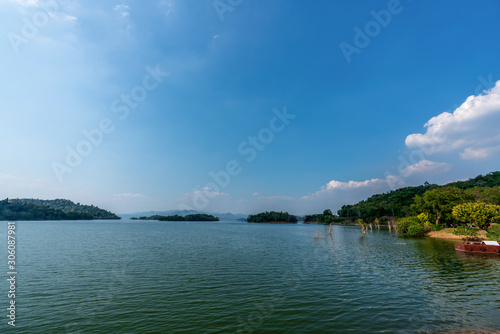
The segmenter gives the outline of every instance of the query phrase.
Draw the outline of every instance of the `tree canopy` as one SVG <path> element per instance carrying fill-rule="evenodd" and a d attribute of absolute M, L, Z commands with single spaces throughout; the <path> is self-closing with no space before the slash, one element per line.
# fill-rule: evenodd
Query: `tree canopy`
<path fill-rule="evenodd" d="M 322 214 L 318 214 L 308 215 L 304 216 L 304 223 L 331 224 L 331 223 L 342 222 L 344 221 L 344 219 L 333 215 L 332 211 L 329 209 L 325 210 L 324 210 Z"/>
<path fill-rule="evenodd" d="M 442 187 L 433 189 L 426 192 L 422 196 L 416 195 L 414 199 L 415 203 L 410 207 L 413 214 L 428 213 L 432 218 L 430 219 L 435 219 L 435 224 L 451 223 L 453 220 L 452 211 L 455 206 L 464 203 L 474 200 L 474 195 L 464 192 L 461 188 L 451 187 Z"/>
<path fill-rule="evenodd" d="M 246 222 L 257 223 L 297 223 L 298 220 L 296 216 L 292 215 L 287 212 L 277 212 L 273 211 L 267 212 L 268 211 L 253 215 L 249 215 Z"/>
<path fill-rule="evenodd" d="M 13 203 L 28 204 L 33 204 L 37 206 L 41 206 L 50 208 L 55 210 L 59 210 L 65 213 L 69 216 L 74 216 L 87 217 L 79 219 L 121 219 L 117 215 L 109 211 L 105 210 L 93 205 L 84 205 L 79 203 L 75 203 L 69 200 L 63 199 L 48 200 L 34 199 L 13 199 L 9 201 Z"/>
<path fill-rule="evenodd" d="M 24 220 L 28 221 L 39 220 L 89 220 L 96 219 L 91 213 L 85 212 L 78 212 L 74 211 L 66 212 L 60 209 L 56 209 L 43 205 L 37 205 L 26 201 L 5 199 L 5 200 L 0 201 L 0 220 Z"/>
<path fill-rule="evenodd" d="M 483 203 L 465 203 L 456 206 L 453 208 L 452 213 L 453 217 L 458 221 L 468 223 L 477 227 L 480 229 L 486 230 L 489 227 L 490 223 L 500 223 L 500 205 L 495 205 Z"/>
<path fill-rule="evenodd" d="M 439 223 L 444 223 L 453 219 L 451 216 L 451 211 L 454 206 L 468 201 L 475 202 L 483 202 L 489 204 L 500 205 L 500 172 L 493 172 L 486 175 L 480 175 L 475 178 L 465 181 L 458 181 L 442 186 L 426 183 L 420 186 L 402 188 L 382 194 L 378 194 L 360 202 L 352 205 L 344 205 L 337 213 L 339 217 L 355 220 L 359 218 L 369 221 L 373 221 L 377 218 L 388 216 L 399 218 L 406 217 L 424 212 L 433 213 L 435 222 L 438 218 L 439 212 Z M 435 190 L 429 194 L 424 196 L 427 192 Z"/>
<path fill-rule="evenodd" d="M 149 217 L 142 217 L 138 218 L 132 217 L 131 219 L 149 220 L 168 221 L 219 221 L 219 218 L 212 215 L 206 214 L 191 214 L 184 216 L 176 215 L 172 215 L 166 216 L 156 215 Z"/>

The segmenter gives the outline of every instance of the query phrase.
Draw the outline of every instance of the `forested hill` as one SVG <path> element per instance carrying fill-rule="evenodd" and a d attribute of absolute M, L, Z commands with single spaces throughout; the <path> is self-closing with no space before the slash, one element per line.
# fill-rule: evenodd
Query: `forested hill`
<path fill-rule="evenodd" d="M 493 196 L 500 191 L 500 181 L 500 172 L 496 171 L 485 175 L 480 175 L 472 179 L 465 181 L 459 181 L 450 183 L 442 186 L 425 183 L 424 185 L 413 187 L 406 187 L 391 191 L 387 193 L 375 195 L 365 200 L 353 205 L 345 205 L 337 211 L 339 217 L 348 218 L 359 218 L 371 220 L 385 216 L 406 217 L 411 214 L 411 205 L 415 203 L 415 195 L 422 196 L 425 192 L 436 188 L 453 187 L 464 190 L 474 188 L 494 188 L 490 195 Z"/>
<path fill-rule="evenodd" d="M 63 199 L 50 200 L 30 199 L 7 199 L 0 202 L 0 220 L 81 220 L 104 219 L 121 219 L 113 213 L 99 208 L 93 205 L 84 205 Z"/>

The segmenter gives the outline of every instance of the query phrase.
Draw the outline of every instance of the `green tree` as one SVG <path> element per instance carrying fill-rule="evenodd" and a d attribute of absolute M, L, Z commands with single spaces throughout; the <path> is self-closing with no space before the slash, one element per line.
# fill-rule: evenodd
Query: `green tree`
<path fill-rule="evenodd" d="M 357 222 L 360 227 L 361 227 L 363 234 L 364 235 L 365 235 L 367 227 L 367 224 L 362 220 L 364 219 L 357 219 Z"/>
<path fill-rule="evenodd" d="M 287 212 L 279 212 L 272 211 L 268 212 L 264 212 L 254 215 L 249 215 L 246 222 L 257 223 L 297 223 L 298 220 L 296 216 L 292 215 Z"/>
<path fill-rule="evenodd" d="M 399 232 L 405 233 L 409 236 L 416 237 L 420 237 L 425 235 L 429 231 L 429 227 L 424 226 L 425 219 L 424 221 L 425 216 L 420 215 L 418 216 L 412 216 L 404 218 L 399 218 L 396 223 Z"/>
<path fill-rule="evenodd" d="M 435 224 L 453 223 L 452 209 L 457 205 L 473 200 L 474 198 L 471 194 L 467 194 L 461 189 L 454 187 L 443 187 L 433 189 L 426 192 L 421 196 L 415 196 L 415 203 L 411 208 L 414 214 L 418 214 L 425 213 L 430 215 L 435 220 Z"/>
<path fill-rule="evenodd" d="M 324 215 L 323 218 L 323 223 L 325 224 L 329 224 L 333 223 L 334 219 L 333 221 L 333 215 Z"/>
<path fill-rule="evenodd" d="M 470 188 L 466 190 L 466 193 L 473 195 L 475 197 L 475 201 L 489 204 L 500 205 L 500 186 L 495 186 L 497 187 L 478 187 Z"/>
<path fill-rule="evenodd" d="M 461 236 L 465 236 L 468 238 L 472 238 L 477 237 L 478 233 L 478 229 L 475 227 L 471 227 L 463 225 L 461 225 L 454 229 L 453 230 L 453 234 L 456 235 Z"/>
<path fill-rule="evenodd" d="M 469 223 L 474 225 L 483 230 L 487 230 L 491 222 L 496 222 L 500 221 L 500 206 L 482 203 L 466 203 L 455 206 L 452 211 L 453 216 L 457 221 Z"/>

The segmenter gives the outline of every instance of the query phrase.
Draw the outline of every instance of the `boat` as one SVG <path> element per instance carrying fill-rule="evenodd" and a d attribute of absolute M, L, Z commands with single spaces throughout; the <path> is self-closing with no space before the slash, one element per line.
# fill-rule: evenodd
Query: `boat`
<path fill-rule="evenodd" d="M 487 253 L 500 254 L 500 244 L 496 241 L 484 241 L 480 242 L 469 242 L 461 244 L 455 244 L 455 250 L 470 253 Z"/>

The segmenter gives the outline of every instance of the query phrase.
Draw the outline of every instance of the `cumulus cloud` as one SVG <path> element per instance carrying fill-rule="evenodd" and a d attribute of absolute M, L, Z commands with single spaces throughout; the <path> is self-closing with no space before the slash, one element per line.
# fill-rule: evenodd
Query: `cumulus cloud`
<path fill-rule="evenodd" d="M 209 187 L 199 187 L 179 199 L 179 209 L 195 209 L 208 212 L 227 211 L 229 207 L 234 212 L 253 213 L 265 211 L 287 211 L 294 214 L 306 214 L 317 213 L 329 208 L 335 211 L 344 205 L 355 203 L 374 195 L 409 185 L 407 182 L 419 184 L 423 183 L 422 179 L 431 178 L 435 175 L 449 170 L 452 166 L 446 163 L 423 160 L 403 169 L 400 176 L 388 175 L 384 178 L 375 178 L 358 181 L 353 180 L 343 181 L 331 180 L 314 192 L 304 196 L 298 197 L 279 195 L 264 195 L 258 192 L 251 193 L 248 198 L 236 198 L 226 193 L 218 192 Z M 410 176 L 416 178 L 411 180 Z"/>
<path fill-rule="evenodd" d="M 359 181 L 352 180 L 343 182 L 343 181 L 332 180 L 315 192 L 299 198 L 295 198 L 284 196 L 276 196 L 260 197 L 257 199 L 272 202 L 274 206 L 280 205 L 283 210 L 288 210 L 295 213 L 306 213 L 319 212 L 327 208 L 336 209 L 341 207 L 342 205 L 355 203 L 365 199 L 375 194 L 382 193 L 398 188 L 406 186 L 410 176 L 414 176 L 418 183 L 422 183 L 419 179 L 431 177 L 435 175 L 449 171 L 452 166 L 448 163 L 423 160 L 419 162 L 408 166 L 402 170 L 400 176 L 388 175 L 384 178 L 375 178 Z"/>
<path fill-rule="evenodd" d="M 362 181 L 354 181 L 342 182 L 334 180 L 330 181 L 326 186 L 326 190 L 342 189 L 343 190 L 355 189 L 360 188 L 367 187 L 379 184 L 383 184 L 387 181 L 382 179 L 376 178 L 374 178 L 374 179 Z"/>
<path fill-rule="evenodd" d="M 405 168 L 401 171 L 401 176 L 406 177 L 416 174 L 426 173 L 433 172 L 448 172 L 451 168 L 451 164 L 442 162 L 435 162 L 427 160 L 423 160 Z"/>
<path fill-rule="evenodd" d="M 424 134 L 418 133 L 409 135 L 406 139 L 406 146 L 409 148 L 416 148 L 421 150 L 427 154 L 431 154 L 441 152 L 451 152 L 457 150 L 463 150 L 460 154 L 461 159 L 473 159 L 490 157 L 494 150 L 500 143 L 500 135 L 498 129 L 500 122 L 500 81 L 497 81 L 495 86 L 491 89 L 486 91 L 482 94 L 468 97 L 465 102 L 452 113 L 444 112 L 439 115 L 432 118 L 424 125 L 427 129 Z"/>
<path fill-rule="evenodd" d="M 495 147 L 481 148 L 467 147 L 464 151 L 459 154 L 461 159 L 466 160 L 480 160 L 485 159 L 500 151 L 500 146 L 493 146 Z"/>
<path fill-rule="evenodd" d="M 365 193 L 366 189 L 369 193 L 377 190 L 381 190 L 389 187 L 389 185 L 396 181 L 402 187 L 405 183 L 395 178 L 390 174 L 386 179 L 374 178 L 369 180 L 361 181 L 349 181 L 345 182 L 334 180 L 330 181 L 324 186 L 320 188 L 317 192 L 301 197 L 301 200 L 317 200 L 321 198 L 328 197 L 333 194 L 341 193 L 341 192 L 345 193 L 349 192 L 352 193 L 356 192 L 361 193 Z"/>

